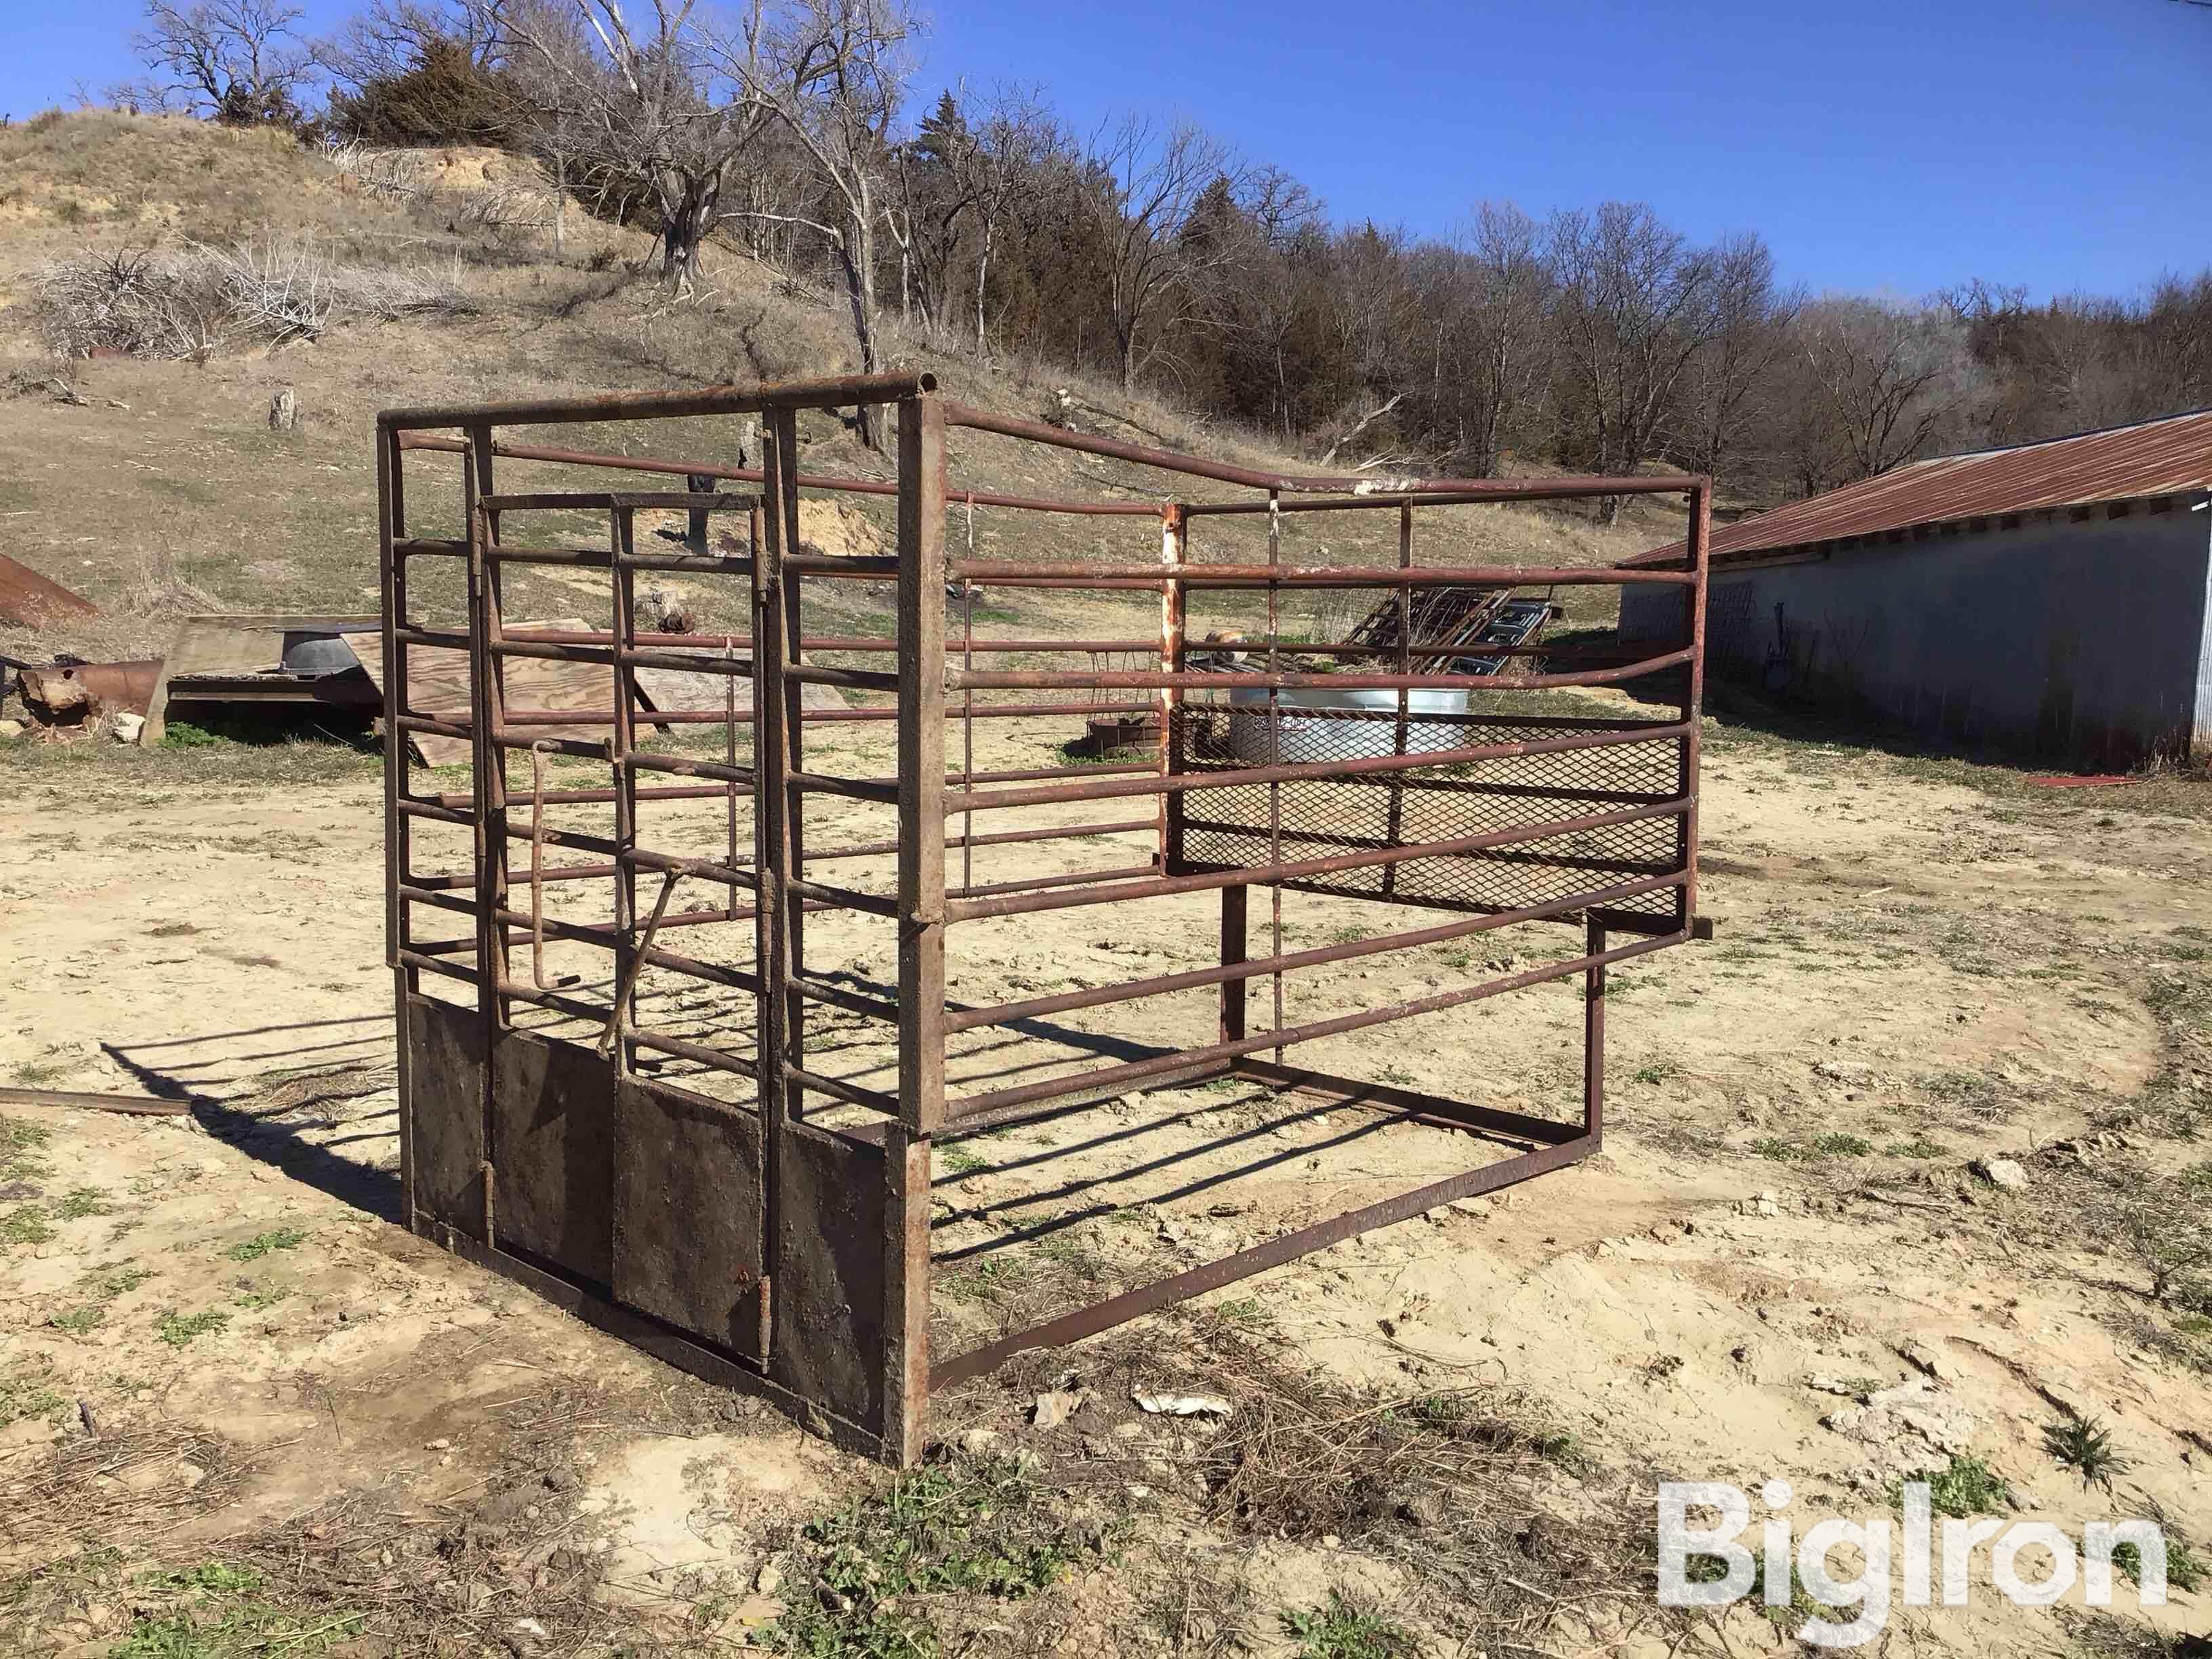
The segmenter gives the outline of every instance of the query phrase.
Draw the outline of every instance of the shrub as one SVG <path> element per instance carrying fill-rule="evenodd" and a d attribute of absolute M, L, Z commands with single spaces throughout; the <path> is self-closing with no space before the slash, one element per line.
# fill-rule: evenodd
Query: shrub
<path fill-rule="evenodd" d="M 60 356 L 81 357 L 100 347 L 145 356 L 204 362 L 225 343 L 251 339 L 276 343 L 298 337 L 315 338 L 334 323 L 425 314 L 467 315 L 477 308 L 452 276 L 338 264 L 308 234 L 267 235 L 227 248 L 188 241 L 179 247 L 89 254 L 46 265 L 33 276 L 36 314 L 49 345 Z"/>

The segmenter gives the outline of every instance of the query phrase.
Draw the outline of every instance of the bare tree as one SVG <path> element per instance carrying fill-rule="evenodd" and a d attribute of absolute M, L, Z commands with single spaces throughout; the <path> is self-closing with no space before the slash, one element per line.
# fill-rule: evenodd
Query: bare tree
<path fill-rule="evenodd" d="M 1792 453 L 1797 483 L 1808 494 L 1874 476 L 1926 453 L 1939 437 L 1964 438 L 1980 379 L 1960 322 L 1939 310 L 1856 299 L 1827 299 L 1808 307 L 1795 325 Z"/>
<path fill-rule="evenodd" d="M 1076 212 L 1089 218 L 1097 240 L 1108 250 L 1107 297 L 1123 389 L 1132 388 L 1166 309 L 1192 293 L 1198 280 L 1214 265 L 1235 257 L 1230 247 L 1178 235 L 1210 185 L 1226 179 L 1233 189 L 1244 177 L 1224 143 L 1188 123 L 1165 129 L 1133 114 L 1097 135 L 1085 160 L 1085 178 L 1073 195 Z"/>
<path fill-rule="evenodd" d="M 313 50 L 295 29 L 306 14 L 301 7 L 278 0 L 204 0 L 187 9 L 168 0 L 150 0 L 131 44 L 151 73 L 143 80 L 122 83 L 110 92 L 114 100 L 128 106 L 188 112 L 232 125 L 291 125 L 301 119 L 301 102 L 321 73 Z"/>
<path fill-rule="evenodd" d="M 915 28 L 902 0 L 795 0 L 769 27 L 749 30 L 743 57 L 726 54 L 726 64 L 763 109 L 771 112 L 810 160 L 817 181 L 836 210 L 833 216 L 745 210 L 749 217 L 799 226 L 821 236 L 836 261 L 864 374 L 878 369 L 877 235 L 887 198 L 891 130 L 903 104 L 908 72 L 904 49 Z M 875 443 L 873 410 L 862 404 L 855 422 L 863 443 Z"/>
<path fill-rule="evenodd" d="M 1790 324 L 1805 301 L 1801 292 L 1777 289 L 1771 252 L 1755 234 L 1726 238 L 1712 251 L 1713 278 L 1707 300 L 1711 310 L 1709 343 L 1686 370 L 1674 436 L 1668 448 L 1693 471 L 1719 476 L 1753 447 L 1754 433 L 1771 426 L 1777 371 L 1791 345 Z"/>
<path fill-rule="evenodd" d="M 1035 89 L 1007 86 L 994 93 L 972 122 L 952 92 L 947 91 L 913 139 L 896 148 L 896 196 L 885 210 L 885 226 L 900 250 L 902 307 L 932 327 L 949 320 L 954 272 L 963 258 L 973 270 L 969 300 L 977 353 L 988 350 L 987 301 L 990 269 L 1003 228 L 1018 200 L 1048 189 L 1060 149 L 1060 137 Z"/>
<path fill-rule="evenodd" d="M 1644 204 L 1607 203 L 1592 213 L 1571 212 L 1554 216 L 1549 235 L 1552 274 L 1559 290 L 1563 361 L 1579 395 L 1579 413 L 1588 425 L 1586 449 L 1601 475 L 1627 476 L 1657 451 L 1656 440 L 1684 374 L 1717 331 L 1717 309 L 1710 302 L 1717 267 L 1711 255 L 1692 248 Z M 1621 498 L 1610 497 L 1601 506 L 1607 523 L 1618 520 Z"/>
<path fill-rule="evenodd" d="M 349 15 L 336 33 L 313 45 L 315 59 L 339 89 L 357 96 L 374 82 L 397 79 L 416 67 L 433 47 L 449 43 L 461 46 L 477 70 L 493 69 L 499 56 L 499 35 L 490 9 L 449 0 L 373 0 L 366 8 Z"/>
<path fill-rule="evenodd" d="M 1511 204 L 1484 203 L 1460 240 L 1462 270 L 1470 281 L 1462 348 L 1471 361 L 1464 385 L 1466 414 L 1461 445 L 1477 476 L 1495 476 L 1500 469 L 1504 439 L 1514 421 L 1552 373 L 1552 343 L 1547 312 L 1550 284 L 1544 265 L 1540 229 L 1535 222 Z"/>
<path fill-rule="evenodd" d="M 634 26 L 618 0 L 574 0 L 535 6 L 469 0 L 491 14 L 506 53 L 526 87 L 542 131 L 555 133 L 563 157 L 586 148 L 594 165 L 635 179 L 656 210 L 664 283 L 686 292 L 699 281 L 701 246 L 723 217 L 722 196 L 732 164 L 761 135 L 765 116 L 748 88 L 725 37 L 702 26 L 696 0 L 650 0 L 650 15 Z M 739 38 L 748 45 L 758 39 L 760 14 L 758 1 Z"/>

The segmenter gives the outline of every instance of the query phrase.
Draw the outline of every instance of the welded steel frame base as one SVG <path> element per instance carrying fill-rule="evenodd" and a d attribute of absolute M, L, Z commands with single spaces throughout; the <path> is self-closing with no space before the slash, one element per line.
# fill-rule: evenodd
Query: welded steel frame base
<path fill-rule="evenodd" d="M 398 1023 L 402 1208 L 410 1230 L 684 1370 L 759 1399 L 842 1447 L 902 1466 L 927 1447 L 932 1395 L 987 1373 L 1022 1351 L 1074 1342 L 1378 1228 L 1572 1165 L 1602 1146 L 1607 967 L 1702 934 L 1695 902 L 1698 739 L 1710 484 L 1701 478 L 1443 480 L 1378 497 L 1367 479 L 1277 477 L 1018 421 L 939 400 L 929 376 L 883 375 L 793 385 L 385 412 L 378 428 L 386 740 L 387 952 Z M 1064 1115 L 1120 1095 L 1223 1078 L 1493 1142 L 1505 1155 L 949 1357 L 931 1353 L 933 1146 L 996 1127 Z M 1395 750 L 1339 763 L 1178 767 L 1173 733 L 1187 694 L 1264 690 L 1279 757 L 1274 694 L 1323 678 L 1281 669 L 1274 593 L 1300 586 L 1397 590 L 1480 584 L 1670 583 L 1685 601 L 1685 637 L 1645 657 L 1516 674 L 1504 648 L 1490 677 L 1414 674 L 1403 627 L 1396 673 L 1341 672 L 1322 683 L 1399 692 Z M 1285 1063 L 1285 1048 L 1559 979 L 1583 981 L 1584 1063 L 1580 1119 L 1564 1123 Z M 1221 905 L 1219 966 L 979 1010 L 947 1003 L 945 943 L 954 923 L 1209 891 Z M 1492 797 L 1553 803 L 1501 824 L 1469 817 L 1428 830 L 1343 836 L 1256 819 L 1264 854 L 1186 854 L 1182 805 L 1190 790 L 1408 782 L 1420 769 L 1575 756 L 1593 775 L 1495 787 Z M 1413 564 L 1415 507 L 1680 491 L 1691 504 L 1683 568 L 1615 572 Z M 1220 988 L 1218 1042 L 950 1098 L 947 1036 L 1040 1013 L 1200 987 Z M 1285 971 L 1540 921 L 1582 929 L 1583 954 L 1397 1004 L 1285 1027 L 1279 985 Z M 1131 641 L 1000 641 L 947 638 L 945 594 L 974 582 L 1154 592 L 1163 604 L 1156 669 L 977 671 L 976 656 L 1128 648 Z M 1265 492 L 1264 501 L 1077 503 L 951 492 L 945 453 L 948 425 L 1116 458 Z M 1508 691 L 1620 683 L 1680 672 L 1679 714 L 1666 720 L 1545 718 L 1443 751 L 1408 747 L 1408 693 L 1438 682 Z M 1148 865 L 993 884 L 967 874 L 971 848 L 1155 826 L 1118 823 L 969 834 L 973 816 L 1040 804 L 1151 798 L 1158 845 Z M 1152 518 L 1162 538 L 1158 567 L 1023 566 L 946 555 L 947 502 L 957 499 L 1000 510 Z M 973 719 L 1126 711 L 1134 693 L 1164 733 L 1156 763 L 976 773 Z M 720 467 L 507 442 L 501 426 L 750 414 L 766 425 L 763 467 Z M 655 751 L 637 696 L 639 667 L 723 676 L 731 702 L 706 718 L 754 726 L 751 764 Z M 753 629 L 744 641 L 637 636 L 631 587 L 638 569 L 708 573 L 750 583 Z M 518 561 L 608 573 L 612 629 L 509 636 L 501 613 L 501 572 Z M 1185 595 L 1237 586 L 1268 593 L 1268 672 L 1191 673 L 1182 639 Z M 640 1025 L 635 981 L 647 966 L 753 998 L 749 1057 Z M 800 475 L 797 414 L 860 404 L 896 411 L 895 483 Z M 1396 568 L 1301 568 L 1279 561 L 1281 514 L 1382 507 L 1399 514 Z M 1287 886 L 1452 915 L 1449 922 L 1300 953 L 1282 945 L 1279 896 Z M 805 918 L 827 907 L 896 923 L 896 1000 L 857 993 L 807 970 Z M 800 489 L 896 496 L 897 555 L 830 557 L 800 544 Z M 806 1008 L 824 1004 L 896 1028 L 896 1093 L 822 1074 L 806 1054 Z M 896 639 L 802 639 L 799 581 L 897 581 Z M 641 845 L 636 803 L 653 795 L 728 797 L 732 850 L 704 860 Z M 509 702 L 506 664 L 531 658 L 613 666 L 611 709 L 524 709 Z M 692 492 L 499 493 L 494 461 L 694 474 Z M 896 721 L 896 780 L 829 776 L 802 744 L 812 719 Z M 684 955 L 657 931 L 679 877 L 727 890 L 727 905 L 668 915 L 670 927 L 750 921 L 757 948 L 750 969 Z M 422 449 L 461 458 L 464 533 L 438 538 L 410 532 L 403 455 Z M 510 963 L 533 930 L 612 956 L 611 997 L 585 1000 Z M 896 842 L 833 848 L 805 846 L 804 799 L 811 792 L 896 807 Z M 539 855 L 561 846 L 605 860 L 554 872 L 611 887 L 611 926 L 539 916 Z M 744 514 L 750 546 L 672 553 L 636 545 L 635 514 Z M 1268 514 L 1267 565 L 1209 563 L 1192 550 L 1192 520 L 1241 511 Z M 428 626 L 408 601 L 414 559 L 462 561 L 468 578 L 465 631 Z M 613 788 L 509 793 L 508 757 L 548 750 L 611 765 Z M 1495 855 L 1492 871 L 1547 870 L 1517 897 L 1416 891 L 1419 869 Z M 416 793 L 407 749 L 416 734 L 467 742 L 474 774 L 467 795 Z M 410 653 L 467 653 L 467 709 L 412 707 Z M 501 532 L 539 512 L 607 514 L 610 538 L 599 548 L 549 546 Z M 749 1079 L 750 1102 L 715 1100 L 640 1063 L 658 1054 Z M 416 870 L 412 830 L 430 823 L 471 831 L 468 871 Z M 896 896 L 836 884 L 830 860 L 896 853 Z M 540 823 L 555 799 L 613 806 L 612 839 Z M 1608 784 L 1604 757 L 1663 744 L 1663 779 Z M 1672 823 L 1663 852 L 1589 851 L 1589 836 Z M 805 648 L 890 653 L 895 672 L 815 666 Z M 1277 899 L 1272 956 L 1249 952 L 1251 887 Z M 801 691 L 823 684 L 896 699 L 811 714 Z M 531 1006 L 600 1031 L 595 1048 L 516 1023 Z M 1277 984 L 1275 1026 L 1247 1032 L 1246 994 L 1266 975 Z M 974 693 L 1066 691 L 1061 702 L 976 702 Z M 948 778 L 948 719 L 971 727 L 961 769 Z M 466 917 L 473 937 L 427 937 L 416 920 Z M 759 484 L 758 495 L 699 493 L 700 476 Z M 864 1121 L 824 1124 L 809 1104 L 824 1097 Z M 752 814 L 750 858 L 735 850 L 739 797 Z M 601 742 L 544 733 L 578 723 L 612 728 Z M 514 842 L 532 846 L 531 871 L 509 868 Z M 426 993 L 439 980 L 465 986 L 459 1001 Z"/>

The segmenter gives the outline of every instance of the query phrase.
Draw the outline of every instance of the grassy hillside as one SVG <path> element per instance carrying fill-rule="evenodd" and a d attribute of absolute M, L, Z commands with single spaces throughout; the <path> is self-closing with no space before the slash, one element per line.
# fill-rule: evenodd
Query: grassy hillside
<path fill-rule="evenodd" d="M 675 386 L 848 372 L 855 356 L 832 301 L 725 246 L 711 253 L 706 291 L 674 301 L 643 272 L 647 239 L 568 213 L 565 252 L 556 258 L 544 214 L 486 213 L 488 194 L 526 189 L 526 168 L 492 151 L 431 152 L 411 170 L 420 189 L 397 192 L 272 133 L 229 131 L 185 120 L 94 112 L 40 118 L 0 132 L 0 374 L 12 395 L 0 398 L 0 501 L 12 554 L 113 612 L 96 627 L 14 645 L 126 655 L 160 648 L 178 608 L 374 610 L 374 488 L 368 458 L 374 412 L 381 406 L 589 390 Z M 358 283 L 414 283 L 440 299 L 404 316 L 337 320 L 315 341 L 233 340 L 200 362 L 131 358 L 57 362 L 40 331 L 40 273 L 54 264 L 192 243 L 285 251 Z M 1652 502 L 1607 532 L 1579 509 L 1457 508 L 1423 515 L 1423 558 L 1582 562 L 1617 558 L 1679 533 L 1680 512 Z M 1169 486 L 1139 468 L 967 434 L 955 436 L 954 484 L 1012 493 L 1158 500 Z M 975 543 L 985 555 L 1127 560 L 1156 556 L 1156 535 L 1143 521 L 978 513 Z M 1076 381 L 1087 426 L 1188 452 L 1292 469 L 1310 464 L 1157 403 Z M 891 362 L 933 371 L 951 396 L 1030 414 L 1064 373 L 935 348 L 891 326 Z M 713 460 L 735 457 L 739 423 L 697 420 L 627 430 L 569 428 L 561 441 Z M 1389 514 L 1291 520 L 1285 551 L 1300 562 L 1395 556 Z M 808 470 L 886 476 L 887 465 L 826 416 L 801 432 Z M 593 594 L 531 572 L 518 575 L 510 606 L 526 615 L 596 614 Z M 1009 600 L 1024 623 L 1073 623 L 1083 605 L 1060 595 Z M 280 436 L 265 425 L 271 394 L 295 390 L 304 428 Z M 845 528 L 860 539 L 888 532 L 887 504 L 861 501 Z M 1207 526 L 1212 549 L 1261 543 L 1258 520 Z M 692 594 L 707 625 L 738 623 L 727 596 Z M 454 462 L 423 456 L 415 477 L 455 480 Z M 502 483 L 548 484 L 559 474 L 514 465 Z M 1186 479 L 1187 499 L 1222 493 Z"/>

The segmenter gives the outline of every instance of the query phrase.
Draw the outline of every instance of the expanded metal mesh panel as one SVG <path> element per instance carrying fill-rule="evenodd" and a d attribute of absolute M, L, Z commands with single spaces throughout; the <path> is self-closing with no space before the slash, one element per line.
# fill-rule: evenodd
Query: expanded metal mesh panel
<path fill-rule="evenodd" d="M 1680 792 L 1684 740 L 1670 736 L 1579 749 L 1377 773 L 1188 792 L 1171 819 L 1170 866 L 1178 872 L 1226 871 L 1467 838 L 1671 802 Z M 1574 830 L 1489 849 L 1442 854 L 1291 879 L 1285 887 L 1450 910 L 1492 913 L 1563 901 L 1684 867 L 1683 820 L 1673 814 Z M 1265 708 L 1210 705 L 1177 710 L 1170 766 L 1178 772 L 1225 771 L 1273 764 L 1399 753 L 1395 714 L 1298 709 L 1285 714 L 1280 738 L 1272 741 Z M 1410 754 L 1634 731 L 1648 722 L 1476 714 L 1408 719 L 1403 750 Z M 1607 907 L 1614 924 L 1670 928 L 1682 922 L 1682 890 L 1668 887 Z"/>

